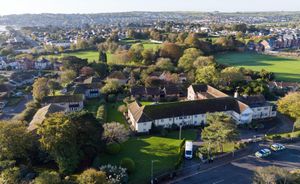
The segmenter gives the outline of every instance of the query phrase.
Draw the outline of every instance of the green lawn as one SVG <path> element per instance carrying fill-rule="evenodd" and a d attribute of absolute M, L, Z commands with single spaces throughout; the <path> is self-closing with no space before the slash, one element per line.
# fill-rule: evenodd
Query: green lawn
<path fill-rule="evenodd" d="M 179 140 L 154 136 L 143 136 L 141 137 L 131 138 L 126 142 L 122 145 L 122 149 L 120 153 L 116 155 L 108 155 L 106 154 L 100 155 L 101 164 L 114 164 L 118 165 L 124 157 L 128 157 L 132 158 L 135 162 L 136 168 L 135 172 L 130 175 L 130 183 L 140 184 L 141 183 L 149 183 L 150 178 L 151 166 L 151 161 L 155 159 L 154 168 L 154 173 L 159 174 L 169 170 L 173 168 L 175 163 L 178 158 L 178 151 L 181 141 Z"/>
<path fill-rule="evenodd" d="M 101 104 L 102 103 L 104 102 L 99 98 L 95 98 L 97 99 L 90 99 L 86 100 L 84 109 L 94 114 L 95 116 L 97 113 L 98 108 Z"/>
<path fill-rule="evenodd" d="M 276 79 L 280 81 L 289 81 L 300 82 L 300 59 L 281 57 L 272 56 L 250 53 L 231 52 L 233 53 L 228 53 L 216 55 L 216 59 L 218 63 L 225 64 L 235 66 L 248 68 L 256 71 L 260 71 L 262 69 L 273 72 L 276 74 Z"/>
<path fill-rule="evenodd" d="M 118 111 L 118 107 L 122 105 L 124 105 L 124 103 L 122 102 L 119 102 L 115 103 L 108 103 L 107 106 L 107 122 L 118 122 L 124 124 L 126 126 L 128 126 L 124 117 L 122 113 Z"/>
<path fill-rule="evenodd" d="M 53 58 L 57 57 L 58 58 L 68 56 L 75 56 L 79 58 L 86 59 L 88 59 L 89 62 L 98 61 L 99 57 L 99 52 L 94 50 L 90 50 L 92 51 L 81 51 L 69 53 L 64 53 L 56 55 L 55 54 L 51 55 L 47 55 L 46 57 L 48 58 L 55 57 Z M 43 57 L 45 57 L 44 55 Z"/>
<path fill-rule="evenodd" d="M 197 131 L 201 131 L 200 130 L 192 129 L 185 129 L 187 130 L 182 130 L 181 138 L 183 139 L 190 140 L 196 140 L 197 135 Z M 177 139 L 179 138 L 179 131 L 171 131 L 173 132 L 169 132 L 167 135 L 168 138 Z"/>

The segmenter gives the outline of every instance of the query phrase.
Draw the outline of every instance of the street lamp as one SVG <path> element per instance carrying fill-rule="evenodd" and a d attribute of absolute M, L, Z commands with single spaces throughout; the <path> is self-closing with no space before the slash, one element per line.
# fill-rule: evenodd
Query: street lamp
<path fill-rule="evenodd" d="M 154 177 L 153 174 L 154 176 L 153 171 L 154 162 L 158 162 L 158 160 L 151 160 L 151 184 L 153 184 L 154 183 L 153 178 Z"/>
<path fill-rule="evenodd" d="M 181 140 L 182 129 L 183 123 L 183 122 L 179 124 L 179 129 L 180 127 L 179 134 L 179 140 Z"/>

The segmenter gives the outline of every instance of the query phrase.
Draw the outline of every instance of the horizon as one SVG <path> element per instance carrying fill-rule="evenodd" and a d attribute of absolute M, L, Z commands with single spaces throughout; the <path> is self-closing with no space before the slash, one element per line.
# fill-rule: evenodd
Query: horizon
<path fill-rule="evenodd" d="M 258 0 L 252 0 L 251 2 L 247 0 L 227 0 L 223 1 L 217 0 L 203 0 L 200 2 L 197 0 L 189 0 L 189 2 L 181 0 L 165 0 L 161 2 L 158 0 L 154 0 L 141 3 L 141 0 L 113 0 L 109 1 L 101 0 L 84 0 L 86 1 L 78 0 L 45 0 L 41 1 L 31 0 L 25 0 L 20 2 L 19 0 L 11 0 L 5 2 L 0 8 L 0 16 L 10 15 L 33 14 L 89 14 L 112 13 L 141 12 L 201 12 L 206 13 L 211 12 L 232 13 L 267 12 L 297 12 L 300 10 L 296 7 L 300 7 L 300 2 L 293 2 L 294 0 L 285 0 L 285 6 L 282 6 L 282 1 L 278 0 L 272 0 L 272 4 L 270 6 L 270 2 Z"/>

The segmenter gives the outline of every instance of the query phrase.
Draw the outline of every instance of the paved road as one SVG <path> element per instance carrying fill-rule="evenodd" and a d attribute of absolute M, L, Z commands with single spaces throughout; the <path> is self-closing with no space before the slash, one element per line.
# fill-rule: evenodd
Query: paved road
<path fill-rule="evenodd" d="M 225 163 L 199 172 L 192 175 L 182 180 L 173 183 L 180 184 L 241 184 L 239 183 L 247 184 L 251 184 L 254 171 L 258 167 L 263 167 L 275 165 L 276 166 L 289 169 L 300 168 L 300 143 L 296 143 L 287 145 L 287 149 L 283 151 L 279 152 L 272 152 L 272 155 L 270 157 L 263 159 L 259 159 L 254 156 L 254 154 L 251 154 L 230 162 L 231 163 Z M 267 145 L 260 145 L 261 148 L 267 147 Z"/>
<path fill-rule="evenodd" d="M 27 103 L 32 100 L 32 96 L 30 95 L 26 97 L 25 97 L 18 103 L 19 104 L 13 107 L 5 107 L 3 111 L 3 113 L 4 114 L 0 115 L 0 120 L 3 119 L 10 119 L 14 117 L 16 115 L 22 112 L 25 108 Z"/>

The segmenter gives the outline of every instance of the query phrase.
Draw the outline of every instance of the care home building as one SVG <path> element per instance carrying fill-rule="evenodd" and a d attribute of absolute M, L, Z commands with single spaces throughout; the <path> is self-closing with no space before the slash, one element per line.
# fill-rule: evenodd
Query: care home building
<path fill-rule="evenodd" d="M 43 98 L 42 102 L 42 106 L 46 106 L 50 104 L 52 104 L 63 107 L 65 110 L 65 112 L 73 112 L 82 110 L 84 106 L 84 95 L 80 94 L 78 95 L 68 95 L 52 96 L 48 96 Z"/>
<path fill-rule="evenodd" d="M 222 112 L 229 114 L 237 123 L 248 123 L 252 121 L 252 115 L 253 111 L 246 105 L 238 101 L 231 97 L 225 97 L 223 98 L 218 98 L 202 100 L 185 101 L 160 104 L 148 105 L 143 106 L 136 101 L 128 105 L 128 115 L 134 129 L 138 132 L 148 132 L 151 128 L 152 124 L 155 124 L 157 126 L 169 127 L 173 124 L 186 126 L 187 125 L 201 125 L 206 123 L 206 117 L 207 113 Z"/>
<path fill-rule="evenodd" d="M 237 124 L 244 124 L 252 122 L 252 119 L 262 119 L 276 116 L 276 109 L 273 108 L 273 105 L 267 106 L 265 105 L 269 103 L 259 103 L 253 104 L 249 102 L 250 99 L 243 101 L 233 97 L 231 97 L 220 91 L 208 85 L 192 85 L 188 88 L 187 101 L 183 101 L 167 103 L 147 105 L 142 106 L 138 101 L 136 101 L 128 105 L 128 114 L 130 122 L 136 131 L 140 133 L 149 131 L 153 124 L 157 126 L 169 127 L 173 124 L 180 125 L 201 125 L 206 123 L 206 117 L 207 113 L 223 112 L 231 116 Z M 258 115 L 259 109 L 263 113 Z"/>

